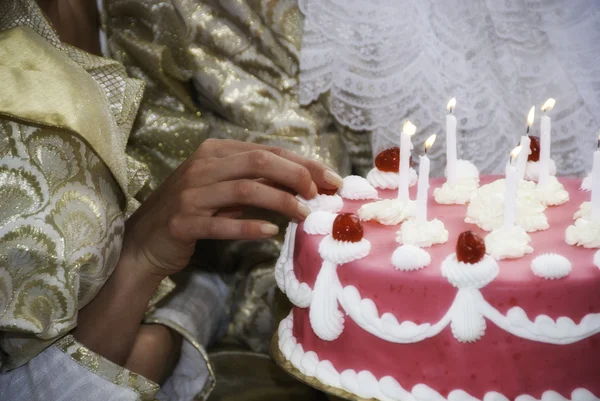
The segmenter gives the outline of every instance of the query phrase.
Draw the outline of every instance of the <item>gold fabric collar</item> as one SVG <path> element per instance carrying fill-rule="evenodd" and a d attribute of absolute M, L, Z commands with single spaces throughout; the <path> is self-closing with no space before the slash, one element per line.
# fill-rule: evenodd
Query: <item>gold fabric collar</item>
<path fill-rule="evenodd" d="M 128 195 L 128 179 L 125 151 L 126 140 L 120 131 L 110 111 L 110 105 L 101 89 L 87 71 L 72 61 L 64 51 L 59 50 L 27 26 L 20 26 L 0 33 L 0 80 L 3 84 L 0 99 L 0 114 L 29 123 L 64 129 L 80 135 L 96 152 L 109 168 L 125 194 Z"/>

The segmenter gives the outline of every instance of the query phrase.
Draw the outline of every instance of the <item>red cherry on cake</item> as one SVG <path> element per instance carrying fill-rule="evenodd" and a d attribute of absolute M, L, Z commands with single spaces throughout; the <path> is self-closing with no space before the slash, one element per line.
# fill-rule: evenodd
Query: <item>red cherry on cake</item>
<path fill-rule="evenodd" d="M 363 228 L 358 216 L 352 213 L 341 213 L 335 219 L 333 225 L 332 235 L 335 240 L 349 242 L 359 242 L 363 237 Z"/>
<path fill-rule="evenodd" d="M 380 171 L 389 172 L 399 172 L 400 155 L 400 151 L 398 147 L 393 147 L 380 152 L 377 156 L 375 160 L 375 165 Z M 412 166 L 412 156 L 408 163 Z"/>
<path fill-rule="evenodd" d="M 465 231 L 459 235 L 456 248 L 456 254 L 458 261 L 470 264 L 475 264 L 482 260 L 486 252 L 485 242 L 478 234 L 472 231 Z"/>
<path fill-rule="evenodd" d="M 540 142 L 539 137 L 535 136 L 529 136 L 530 142 L 530 153 L 528 157 L 528 161 L 534 162 L 538 162 L 540 158 Z"/>
<path fill-rule="evenodd" d="M 332 196 L 330 195 L 335 195 L 338 191 L 338 189 L 336 188 L 332 189 L 318 188 L 318 194 L 327 195 Z"/>

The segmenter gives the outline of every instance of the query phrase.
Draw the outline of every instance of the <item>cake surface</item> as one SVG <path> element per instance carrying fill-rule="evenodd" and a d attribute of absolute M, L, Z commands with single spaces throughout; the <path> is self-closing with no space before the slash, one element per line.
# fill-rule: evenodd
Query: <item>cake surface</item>
<path fill-rule="evenodd" d="M 392 264 L 392 255 L 399 245 L 396 241 L 397 226 L 385 226 L 375 222 L 363 222 L 364 238 L 372 244 L 368 256 L 337 266 L 338 289 L 332 284 L 343 319 L 343 329 L 335 339 L 324 340 L 315 334 L 310 320 L 312 290 L 324 263 L 318 248 L 325 236 L 305 233 L 303 224 L 289 226 L 296 234 L 289 234 L 288 275 L 278 281 L 295 305 L 290 315 L 280 325 L 279 342 L 283 355 L 303 374 L 362 397 L 386 400 L 445 399 L 514 400 L 521 396 L 552 400 L 597 400 L 600 394 L 600 269 L 593 262 L 595 250 L 568 245 L 565 241 L 565 232 L 582 202 L 589 200 L 589 193 L 579 191 L 581 179 L 559 179 L 570 194 L 570 201 L 563 205 L 546 209 L 550 229 L 531 233 L 532 253 L 519 258 L 497 261 L 498 271 L 477 285 L 453 285 L 442 271 L 442 262 L 454 253 L 458 236 L 467 229 L 487 236 L 475 225 L 465 223 L 466 205 L 439 205 L 429 196 L 429 218 L 441 220 L 450 234 L 447 243 L 424 248 L 432 257 L 429 266 L 415 271 L 399 271 Z M 560 278 L 548 279 L 535 274 L 531 266 L 534 259 L 545 254 L 556 254 L 569 261 L 573 269 L 560 267 Z M 354 213 L 369 200 L 344 200 L 341 212 Z M 397 191 L 378 190 L 381 199 L 396 198 Z M 430 194 L 444 182 L 440 179 L 431 179 Z M 486 184 L 498 177 L 482 177 L 481 183 Z M 452 305 L 460 305 L 450 313 Z"/>

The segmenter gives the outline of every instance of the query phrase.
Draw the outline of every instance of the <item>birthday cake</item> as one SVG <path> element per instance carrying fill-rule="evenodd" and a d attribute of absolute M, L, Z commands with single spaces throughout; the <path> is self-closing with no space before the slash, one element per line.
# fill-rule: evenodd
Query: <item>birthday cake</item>
<path fill-rule="evenodd" d="M 516 400 L 521 401 L 592 401 L 600 398 L 600 271 L 595 248 L 600 246 L 600 226 L 590 216 L 589 193 L 580 190 L 581 179 L 549 178 L 553 189 L 517 178 L 511 194 L 510 165 L 506 177 L 477 176 L 468 165 L 450 189 L 444 179 L 433 179 L 411 188 L 405 201 L 399 198 L 399 192 L 374 172 L 369 179 L 354 176 L 346 177 L 338 194 L 322 194 L 307 202 L 313 211 L 303 223 L 290 222 L 275 273 L 277 284 L 295 306 L 276 331 L 276 344 L 282 358 L 302 378 L 326 389 L 338 389 L 346 398 L 403 401 L 473 400 L 496 401 Z M 509 196 L 514 198 L 511 224 L 507 224 Z M 392 178 L 408 186 L 417 179 L 399 180 L 397 165 Z M 549 192 L 562 191 L 555 202 L 547 202 Z M 469 191 L 466 202 L 463 190 Z"/>

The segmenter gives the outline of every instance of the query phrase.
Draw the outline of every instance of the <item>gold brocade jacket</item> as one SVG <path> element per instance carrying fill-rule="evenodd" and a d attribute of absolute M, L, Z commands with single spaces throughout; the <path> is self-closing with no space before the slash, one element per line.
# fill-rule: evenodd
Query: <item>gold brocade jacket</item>
<path fill-rule="evenodd" d="M 103 358 L 76 341 L 69 333 L 76 325 L 78 311 L 92 300 L 111 274 L 119 258 L 126 216 L 138 206 L 134 196 L 144 186 L 149 174 L 145 165 L 126 154 L 126 146 L 143 92 L 144 82 L 128 76 L 123 64 L 91 55 L 62 43 L 34 2 L 29 0 L 1 0 L 0 5 L 0 199 L 2 203 L 0 210 L 0 399 L 17 401 L 32 399 L 72 400 L 78 397 L 117 400 L 152 400 L 156 398 L 180 401 L 205 398 L 214 385 L 213 373 L 204 349 L 217 330 L 224 303 L 220 280 L 202 272 L 186 271 L 185 286 L 177 287 L 170 278 L 163 281 L 149 304 L 145 321 L 163 324 L 177 330 L 184 338 L 179 365 L 162 387 Z"/>
<path fill-rule="evenodd" d="M 296 94 L 303 19 L 296 0 L 259 1 L 255 0 L 220 1 L 214 0 L 103 0 L 103 26 L 108 38 L 105 50 L 113 58 L 123 63 L 129 74 L 145 82 L 146 90 L 128 145 L 128 153 L 148 165 L 151 173 L 148 186 L 142 191 L 142 198 L 158 185 L 207 138 L 227 138 L 286 147 L 306 156 L 320 160 L 346 175 L 352 171 L 364 175 L 372 165 L 369 135 L 357 133 L 338 125 L 329 112 L 327 99 L 323 98 L 307 107 L 300 107 Z M 274 328 L 273 310 L 276 288 L 273 273 L 274 262 L 279 252 L 281 238 L 272 241 L 250 242 L 221 242 L 210 247 L 213 251 L 199 250 L 203 263 L 208 260 L 222 272 L 229 272 L 231 321 L 229 332 L 233 339 L 258 351 L 266 351 Z"/>

